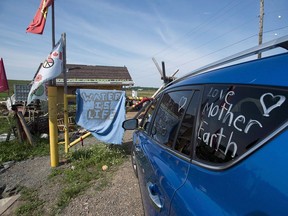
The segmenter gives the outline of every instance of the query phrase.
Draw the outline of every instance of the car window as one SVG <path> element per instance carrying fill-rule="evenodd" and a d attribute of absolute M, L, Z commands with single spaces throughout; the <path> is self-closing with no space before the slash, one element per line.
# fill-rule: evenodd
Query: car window
<path fill-rule="evenodd" d="M 191 155 L 193 147 L 192 138 L 192 134 L 194 133 L 195 129 L 195 123 L 197 114 L 197 110 L 199 106 L 199 101 L 200 95 L 199 91 L 195 91 L 190 102 L 186 112 L 184 115 L 182 122 L 179 129 L 174 148 L 177 151 L 183 154 L 188 156 Z"/>
<path fill-rule="evenodd" d="M 206 163 L 219 164 L 228 162 L 236 159 L 252 149 L 256 145 L 287 121 L 288 115 L 288 94 L 287 90 L 283 89 L 265 87 L 237 86 L 210 85 L 205 87 L 205 91 L 202 100 L 201 111 L 201 119 L 197 134 L 197 145 L 195 153 L 196 159 Z"/>
<path fill-rule="evenodd" d="M 159 98 L 157 98 L 153 100 L 150 105 L 146 107 L 138 117 L 138 119 L 140 122 L 140 127 L 141 127 L 147 132 L 148 132 L 150 121 L 151 123 L 153 112 L 154 114 L 154 111 L 158 101 L 159 101 Z"/>
<path fill-rule="evenodd" d="M 193 91 L 174 91 L 176 92 L 171 92 L 164 94 L 162 99 L 158 110 L 156 114 L 151 133 L 152 137 L 161 144 L 166 145 L 172 147 L 176 134 L 178 127 L 185 110 L 188 105 L 192 92 Z"/>

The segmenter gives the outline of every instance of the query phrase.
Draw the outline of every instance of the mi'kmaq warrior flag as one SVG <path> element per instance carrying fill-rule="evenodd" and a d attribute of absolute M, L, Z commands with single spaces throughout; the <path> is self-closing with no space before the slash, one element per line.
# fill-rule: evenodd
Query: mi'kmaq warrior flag
<path fill-rule="evenodd" d="M 44 30 L 45 25 L 48 12 L 48 7 L 52 4 L 54 0 L 41 0 L 40 6 L 39 7 L 34 17 L 34 18 L 27 28 L 26 31 L 27 32 L 37 34 L 42 34 Z"/>
<path fill-rule="evenodd" d="M 0 92 L 5 92 L 3 91 L 9 90 L 9 88 L 7 79 L 5 71 L 3 59 L 1 57 L 0 64 Z"/>
<path fill-rule="evenodd" d="M 51 53 L 48 56 L 42 64 L 40 69 L 39 70 L 32 83 L 32 84 L 27 100 L 27 104 L 31 103 L 33 99 L 33 97 L 36 93 L 39 87 L 40 87 L 45 83 L 55 78 L 61 74 L 63 67 L 63 39 L 61 38 L 55 46 Z"/>

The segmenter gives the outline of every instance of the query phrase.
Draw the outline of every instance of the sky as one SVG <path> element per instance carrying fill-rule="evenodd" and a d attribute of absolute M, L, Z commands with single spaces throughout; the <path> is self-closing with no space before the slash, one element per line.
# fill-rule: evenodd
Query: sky
<path fill-rule="evenodd" d="M 152 58 L 161 66 L 161 62 L 165 62 L 166 75 L 170 75 L 179 70 L 175 77 L 180 77 L 196 69 L 228 56 L 257 45 L 258 41 L 260 5 L 260 0 L 164 0 L 87 0 L 83 1 L 75 0 L 55 0 L 55 37 L 56 43 L 60 38 L 62 33 L 66 33 L 67 53 L 67 64 L 74 64 L 114 66 L 126 66 L 136 86 L 147 87 L 159 87 L 162 83 L 161 76 Z M 26 29 L 34 16 L 41 0 L 0 0 L 0 55 L 3 59 L 6 73 L 8 79 L 25 80 L 32 80 L 39 66 L 45 59 L 52 49 L 51 6 L 49 10 L 45 29 L 42 35 L 26 33 Z M 288 0 L 265 0 L 264 7 L 263 43 L 283 36 L 288 35 Z"/>

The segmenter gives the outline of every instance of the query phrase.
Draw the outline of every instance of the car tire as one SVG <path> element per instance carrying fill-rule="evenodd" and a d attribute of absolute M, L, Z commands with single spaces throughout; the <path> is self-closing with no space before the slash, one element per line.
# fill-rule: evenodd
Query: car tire
<path fill-rule="evenodd" d="M 136 161 L 136 156 L 134 151 L 133 150 L 132 148 L 131 155 L 131 161 L 133 170 L 136 177 L 137 179 L 138 177 L 138 169 Z"/>

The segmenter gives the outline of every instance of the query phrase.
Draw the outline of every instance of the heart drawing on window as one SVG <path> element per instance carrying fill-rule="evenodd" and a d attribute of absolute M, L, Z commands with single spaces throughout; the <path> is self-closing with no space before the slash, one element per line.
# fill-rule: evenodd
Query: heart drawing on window
<path fill-rule="evenodd" d="M 269 113 L 276 108 L 281 106 L 284 102 L 286 99 L 286 97 L 282 95 L 274 95 L 271 93 L 266 93 L 262 95 L 260 99 L 260 102 L 263 109 L 263 116 L 268 117 L 269 117 Z M 266 98 L 265 100 L 271 103 L 272 101 L 272 105 L 268 106 L 267 107 L 267 103 L 265 104 L 264 98 Z M 273 104 L 273 103 L 276 99 L 277 101 L 277 102 Z"/>
<path fill-rule="evenodd" d="M 187 101 L 187 97 L 182 96 L 180 100 L 178 106 L 179 104 L 178 111 L 179 113 L 181 109 L 186 105 Z"/>

